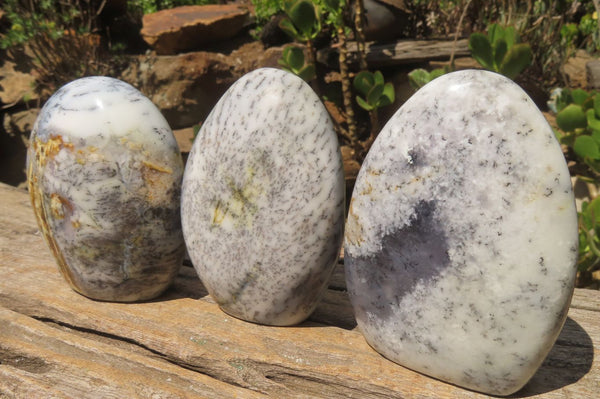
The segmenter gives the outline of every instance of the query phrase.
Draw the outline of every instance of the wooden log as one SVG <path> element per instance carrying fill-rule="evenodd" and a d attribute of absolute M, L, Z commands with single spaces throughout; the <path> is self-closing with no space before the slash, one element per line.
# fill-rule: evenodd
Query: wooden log
<path fill-rule="evenodd" d="M 401 40 L 394 43 L 375 43 L 371 42 L 366 44 L 366 57 L 369 68 L 380 68 L 397 66 L 411 64 L 417 64 L 429 61 L 438 60 L 449 60 L 453 50 L 455 57 L 470 55 L 467 39 L 460 39 L 455 42 L 447 40 Z M 334 47 L 321 49 L 317 53 L 317 61 L 330 67 L 337 68 L 338 64 L 338 49 Z M 356 65 L 358 61 L 356 41 L 348 43 L 348 59 L 352 65 Z"/>
<path fill-rule="evenodd" d="M 142 350 L 134 345 L 115 344 L 85 337 L 68 328 L 56 328 L 49 324 L 0 307 L 0 358 L 2 362 L 0 369 L 0 379 L 3 383 L 0 394 L 13 395 L 18 397 L 39 398 L 51 396 L 81 398 L 124 398 L 145 397 L 178 398 L 194 397 L 200 395 L 207 398 L 240 397 L 257 398 L 263 395 L 216 380 L 210 377 L 175 365 L 148 350 Z"/>
<path fill-rule="evenodd" d="M 0 302 L 0 397 L 161 397 L 165 398 L 194 397 L 255 397 L 400 398 L 409 397 L 478 398 L 487 396 L 444 383 L 412 371 L 386 360 L 366 344 L 355 323 L 344 286 L 343 271 L 340 267 L 323 301 L 308 321 L 293 327 L 268 327 L 244 322 L 224 314 L 207 294 L 191 267 L 184 266 L 171 289 L 154 301 L 126 304 L 93 301 L 73 292 L 62 279 L 56 265 L 37 230 L 27 194 L 23 191 L 0 185 Z M 576 290 L 566 325 L 545 362 L 527 386 L 515 396 L 553 398 L 576 397 L 595 397 L 600 395 L 600 316 L 600 292 Z"/>

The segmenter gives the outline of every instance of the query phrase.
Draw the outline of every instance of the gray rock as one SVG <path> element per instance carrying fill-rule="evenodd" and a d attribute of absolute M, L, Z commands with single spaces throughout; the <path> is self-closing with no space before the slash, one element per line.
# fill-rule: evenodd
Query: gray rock
<path fill-rule="evenodd" d="M 577 217 L 569 173 L 561 150 L 552 130 L 541 113 L 521 88 L 503 76 L 486 71 L 466 70 L 445 75 L 426 85 L 403 105 L 382 130 L 367 156 L 357 177 L 346 226 L 345 259 L 347 284 L 358 325 L 369 344 L 388 358 L 404 366 L 454 384 L 495 395 L 508 395 L 523 387 L 536 371 L 552 347 L 565 321 L 575 281 L 578 240 Z"/>
<path fill-rule="evenodd" d="M 31 134 L 28 161 L 29 189 L 38 223 L 63 276 L 75 291 L 94 299 L 126 302 L 151 299 L 163 292 L 174 279 L 183 260 L 184 248 L 179 209 L 180 187 L 183 165 L 180 152 L 168 124 L 152 103 L 132 86 L 116 79 L 105 77 L 89 77 L 76 80 L 62 87 L 44 105 Z"/>
<path fill-rule="evenodd" d="M 323 105 L 308 84 L 293 74 L 272 68 L 262 68 L 249 73 L 236 82 L 223 96 L 204 123 L 195 140 L 186 165 L 182 188 L 182 218 L 185 241 L 193 264 L 208 291 L 224 311 L 238 318 L 262 324 L 287 325 L 299 323 L 312 313 L 326 287 L 338 257 L 343 232 L 344 216 L 344 178 L 341 154 L 332 123 Z"/>
<path fill-rule="evenodd" d="M 596 59 L 586 63 L 586 67 L 587 85 L 588 90 L 600 90 L 600 60 Z"/>

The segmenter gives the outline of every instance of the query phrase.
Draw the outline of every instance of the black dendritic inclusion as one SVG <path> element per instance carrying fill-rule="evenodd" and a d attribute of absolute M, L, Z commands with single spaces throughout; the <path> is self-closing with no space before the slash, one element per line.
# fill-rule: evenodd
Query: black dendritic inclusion
<path fill-rule="evenodd" d="M 373 256 L 354 258 L 349 254 L 345 255 L 349 276 L 349 290 L 352 300 L 356 305 L 357 318 L 364 318 L 367 311 L 382 320 L 389 318 L 393 309 L 397 307 L 404 296 L 412 291 L 419 282 L 426 285 L 434 280 L 450 263 L 448 252 L 448 241 L 439 221 L 435 217 L 435 201 L 421 201 L 416 207 L 414 216 L 408 225 L 384 237 L 382 241 L 382 249 Z M 361 280 L 367 282 L 361 285 Z"/>
<path fill-rule="evenodd" d="M 414 168 L 418 166 L 420 166 L 421 160 L 422 155 L 415 149 L 411 149 L 408 153 L 408 161 L 409 167 Z"/>

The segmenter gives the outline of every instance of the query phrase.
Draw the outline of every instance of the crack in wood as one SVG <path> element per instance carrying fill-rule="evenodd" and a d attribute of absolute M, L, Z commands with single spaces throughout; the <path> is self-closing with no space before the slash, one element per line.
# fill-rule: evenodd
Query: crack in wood
<path fill-rule="evenodd" d="M 48 317 L 34 316 L 29 316 L 34 319 L 52 327 L 79 333 L 83 336 L 107 343 L 114 346 L 118 346 L 118 343 L 123 343 L 128 345 L 130 349 L 135 348 L 133 350 L 151 355 L 178 367 L 200 374 L 239 388 L 247 389 L 262 393 L 268 393 L 270 389 L 266 389 L 248 384 L 241 383 L 235 375 L 230 375 L 215 363 L 214 359 L 195 356 L 188 362 L 175 358 L 167 354 L 156 350 L 133 339 L 101 331 L 91 328 L 81 327 Z M 0 345 L 0 364 L 3 364 L 4 356 Z M 35 359 L 31 358 L 27 358 L 28 362 L 24 365 L 32 365 Z M 231 366 L 238 369 L 238 372 L 243 371 L 231 364 L 234 360 L 230 360 L 226 362 Z M 246 358 L 243 363 L 249 362 Z M 210 364 L 210 366 L 202 366 L 205 364 Z M 249 380 L 255 380 L 255 378 Z"/>
<path fill-rule="evenodd" d="M 29 316 L 38 321 L 42 322 L 55 328 L 64 329 L 77 332 L 86 337 L 93 337 L 100 341 L 104 341 L 114 345 L 117 342 L 123 343 L 134 346 L 138 350 L 149 353 L 165 360 L 169 361 L 168 356 L 149 347 L 133 339 L 89 328 L 78 326 L 58 320 L 53 318 L 33 315 Z"/>

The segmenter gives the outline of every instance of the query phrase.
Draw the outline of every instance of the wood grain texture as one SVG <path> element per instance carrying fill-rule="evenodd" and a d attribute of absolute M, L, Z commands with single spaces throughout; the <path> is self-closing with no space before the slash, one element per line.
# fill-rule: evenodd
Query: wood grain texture
<path fill-rule="evenodd" d="M 344 287 L 343 267 L 338 268 L 321 304 L 308 321 L 293 327 L 268 327 L 240 321 L 224 314 L 208 295 L 191 267 L 184 266 L 174 284 L 164 295 L 151 302 L 124 304 L 92 301 L 72 291 L 60 276 L 56 264 L 38 231 L 26 192 L 0 184 L 0 308 L 0 398 L 98 397 L 183 398 L 191 397 L 238 398 L 268 397 L 285 398 L 315 397 L 330 398 L 478 398 L 486 396 L 444 383 L 419 374 L 388 361 L 368 346 L 357 329 Z M 600 291 L 576 290 L 566 325 L 544 364 L 526 387 L 514 397 L 577 398 L 599 397 L 600 393 Z"/>
<path fill-rule="evenodd" d="M 440 40 L 402 40 L 392 43 L 366 43 L 366 57 L 369 68 L 378 68 L 420 63 L 435 60 L 449 60 L 453 50 L 455 57 L 470 55 L 467 39 L 461 39 L 456 41 Z M 321 63 L 333 67 L 337 67 L 338 63 L 338 50 L 335 48 L 325 48 L 317 51 L 317 60 Z M 358 64 L 357 42 L 348 42 L 348 59 L 351 64 Z"/>

